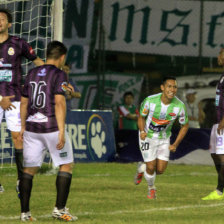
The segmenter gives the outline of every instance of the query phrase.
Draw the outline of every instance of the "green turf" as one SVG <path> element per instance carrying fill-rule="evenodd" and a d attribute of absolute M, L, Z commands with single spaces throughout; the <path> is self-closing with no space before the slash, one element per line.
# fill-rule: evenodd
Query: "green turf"
<path fill-rule="evenodd" d="M 139 186 L 135 186 L 133 182 L 133 177 L 136 171 L 136 164 L 100 163 L 91 163 L 89 164 L 76 164 L 74 169 L 70 195 L 67 204 L 72 214 L 77 215 L 79 219 L 76 223 L 87 224 L 99 224 L 111 223 L 115 224 L 132 223 L 173 223 L 199 224 L 210 223 L 224 223 L 223 213 L 224 201 L 202 201 L 201 198 L 216 188 L 216 172 L 213 166 L 197 166 L 175 165 L 169 164 L 165 174 L 156 177 L 157 196 L 157 200 L 150 200 L 146 197 L 147 193 L 147 185 L 144 179 Z M 59 221 L 55 221 L 50 217 L 55 201 L 55 175 L 47 175 L 42 172 L 34 178 L 32 195 L 31 200 L 31 209 L 32 215 L 38 219 L 37 223 L 59 223 Z M 5 189 L 4 193 L 0 194 L 0 223 L 19 223 L 20 205 L 15 192 L 16 172 L 15 168 L 2 168 L 0 172 L 1 181 Z"/>

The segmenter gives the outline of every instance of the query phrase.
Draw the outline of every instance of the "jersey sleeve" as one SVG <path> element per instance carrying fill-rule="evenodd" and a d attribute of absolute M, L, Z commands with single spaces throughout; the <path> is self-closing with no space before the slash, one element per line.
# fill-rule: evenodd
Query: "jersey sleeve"
<path fill-rule="evenodd" d="M 61 72 L 57 72 L 59 73 L 57 74 L 55 83 L 54 88 L 54 94 L 57 95 L 57 94 L 61 95 L 65 95 L 66 89 L 68 85 L 68 81 L 66 73 L 62 72 L 64 71 L 59 71 Z"/>
<path fill-rule="evenodd" d="M 183 103 L 183 106 L 180 111 L 179 116 L 179 123 L 183 125 L 187 124 L 188 122 L 188 116 L 186 108 L 186 107 Z"/>
<path fill-rule="evenodd" d="M 22 55 L 26 58 L 31 61 L 35 60 L 37 57 L 34 50 L 32 48 L 25 40 L 21 39 L 22 45 Z"/>
<path fill-rule="evenodd" d="M 140 107 L 140 111 L 139 111 L 141 116 L 146 117 L 148 115 L 149 111 L 149 102 L 148 98 L 145 98 Z"/>

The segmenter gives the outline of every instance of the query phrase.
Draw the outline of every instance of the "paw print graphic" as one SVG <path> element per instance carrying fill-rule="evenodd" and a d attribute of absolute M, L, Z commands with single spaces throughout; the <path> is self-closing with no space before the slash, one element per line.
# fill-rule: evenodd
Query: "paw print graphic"
<path fill-rule="evenodd" d="M 104 153 L 105 155 L 106 151 L 106 146 L 104 145 L 105 139 L 106 136 L 104 131 L 101 131 L 101 122 L 99 121 L 95 123 L 93 122 L 91 125 L 91 136 L 92 134 L 91 141 L 91 146 L 96 154 L 98 158 L 101 158 Z"/>

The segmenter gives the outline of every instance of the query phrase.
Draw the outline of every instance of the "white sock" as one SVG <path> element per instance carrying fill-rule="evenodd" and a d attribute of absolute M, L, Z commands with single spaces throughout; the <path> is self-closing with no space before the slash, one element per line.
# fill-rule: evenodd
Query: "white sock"
<path fill-rule="evenodd" d="M 144 173 L 144 176 L 147 182 L 150 189 L 153 188 L 155 188 L 154 184 L 155 182 L 156 177 L 156 173 L 155 171 L 153 175 L 148 174 L 146 170 Z"/>
<path fill-rule="evenodd" d="M 146 169 L 146 164 L 143 162 L 138 162 L 137 167 L 137 172 L 140 173 L 144 173 Z"/>

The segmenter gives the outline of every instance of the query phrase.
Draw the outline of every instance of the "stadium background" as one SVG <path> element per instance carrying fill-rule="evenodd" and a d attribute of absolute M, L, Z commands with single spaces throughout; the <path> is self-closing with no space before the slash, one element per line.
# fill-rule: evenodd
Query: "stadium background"
<path fill-rule="evenodd" d="M 145 96 L 159 92 L 160 82 L 165 75 L 174 75 L 178 77 L 191 75 L 203 79 L 203 74 L 220 73 L 224 69 L 217 67 L 217 55 L 223 44 L 222 36 L 224 32 L 221 28 L 224 21 L 223 2 L 199 0 L 194 1 L 172 0 L 148 0 L 142 1 L 132 0 L 128 1 L 116 0 L 75 0 L 63 0 L 63 26 L 62 38 L 68 49 L 67 61 L 71 66 L 71 76 L 76 82 L 82 94 L 82 99 L 72 101 L 73 109 L 87 110 L 112 110 L 111 119 L 115 120 L 117 104 L 121 103 L 124 91 L 132 91 L 135 96 L 135 104 L 138 105 Z M 50 13 L 50 6 L 53 0 L 38 0 L 40 5 L 38 10 L 33 10 L 33 14 L 38 18 L 35 23 L 30 21 L 27 9 L 31 3 L 24 1 L 16 1 L 14 17 L 16 21 L 13 32 L 20 35 L 22 31 L 26 31 L 21 35 L 27 39 L 31 38 L 29 41 L 40 57 L 44 58 L 44 48 L 50 40 L 52 31 Z M 11 147 L 10 139 L 2 142 L 2 148 Z M 2 124 L 1 136 L 10 138 Z M 2 151 L 1 161 L 8 152 Z M 70 136 L 74 134 L 75 129 L 69 128 L 73 131 Z M 24 22 L 27 17 L 28 23 Z M 94 122 L 95 126 L 98 120 Z"/>

